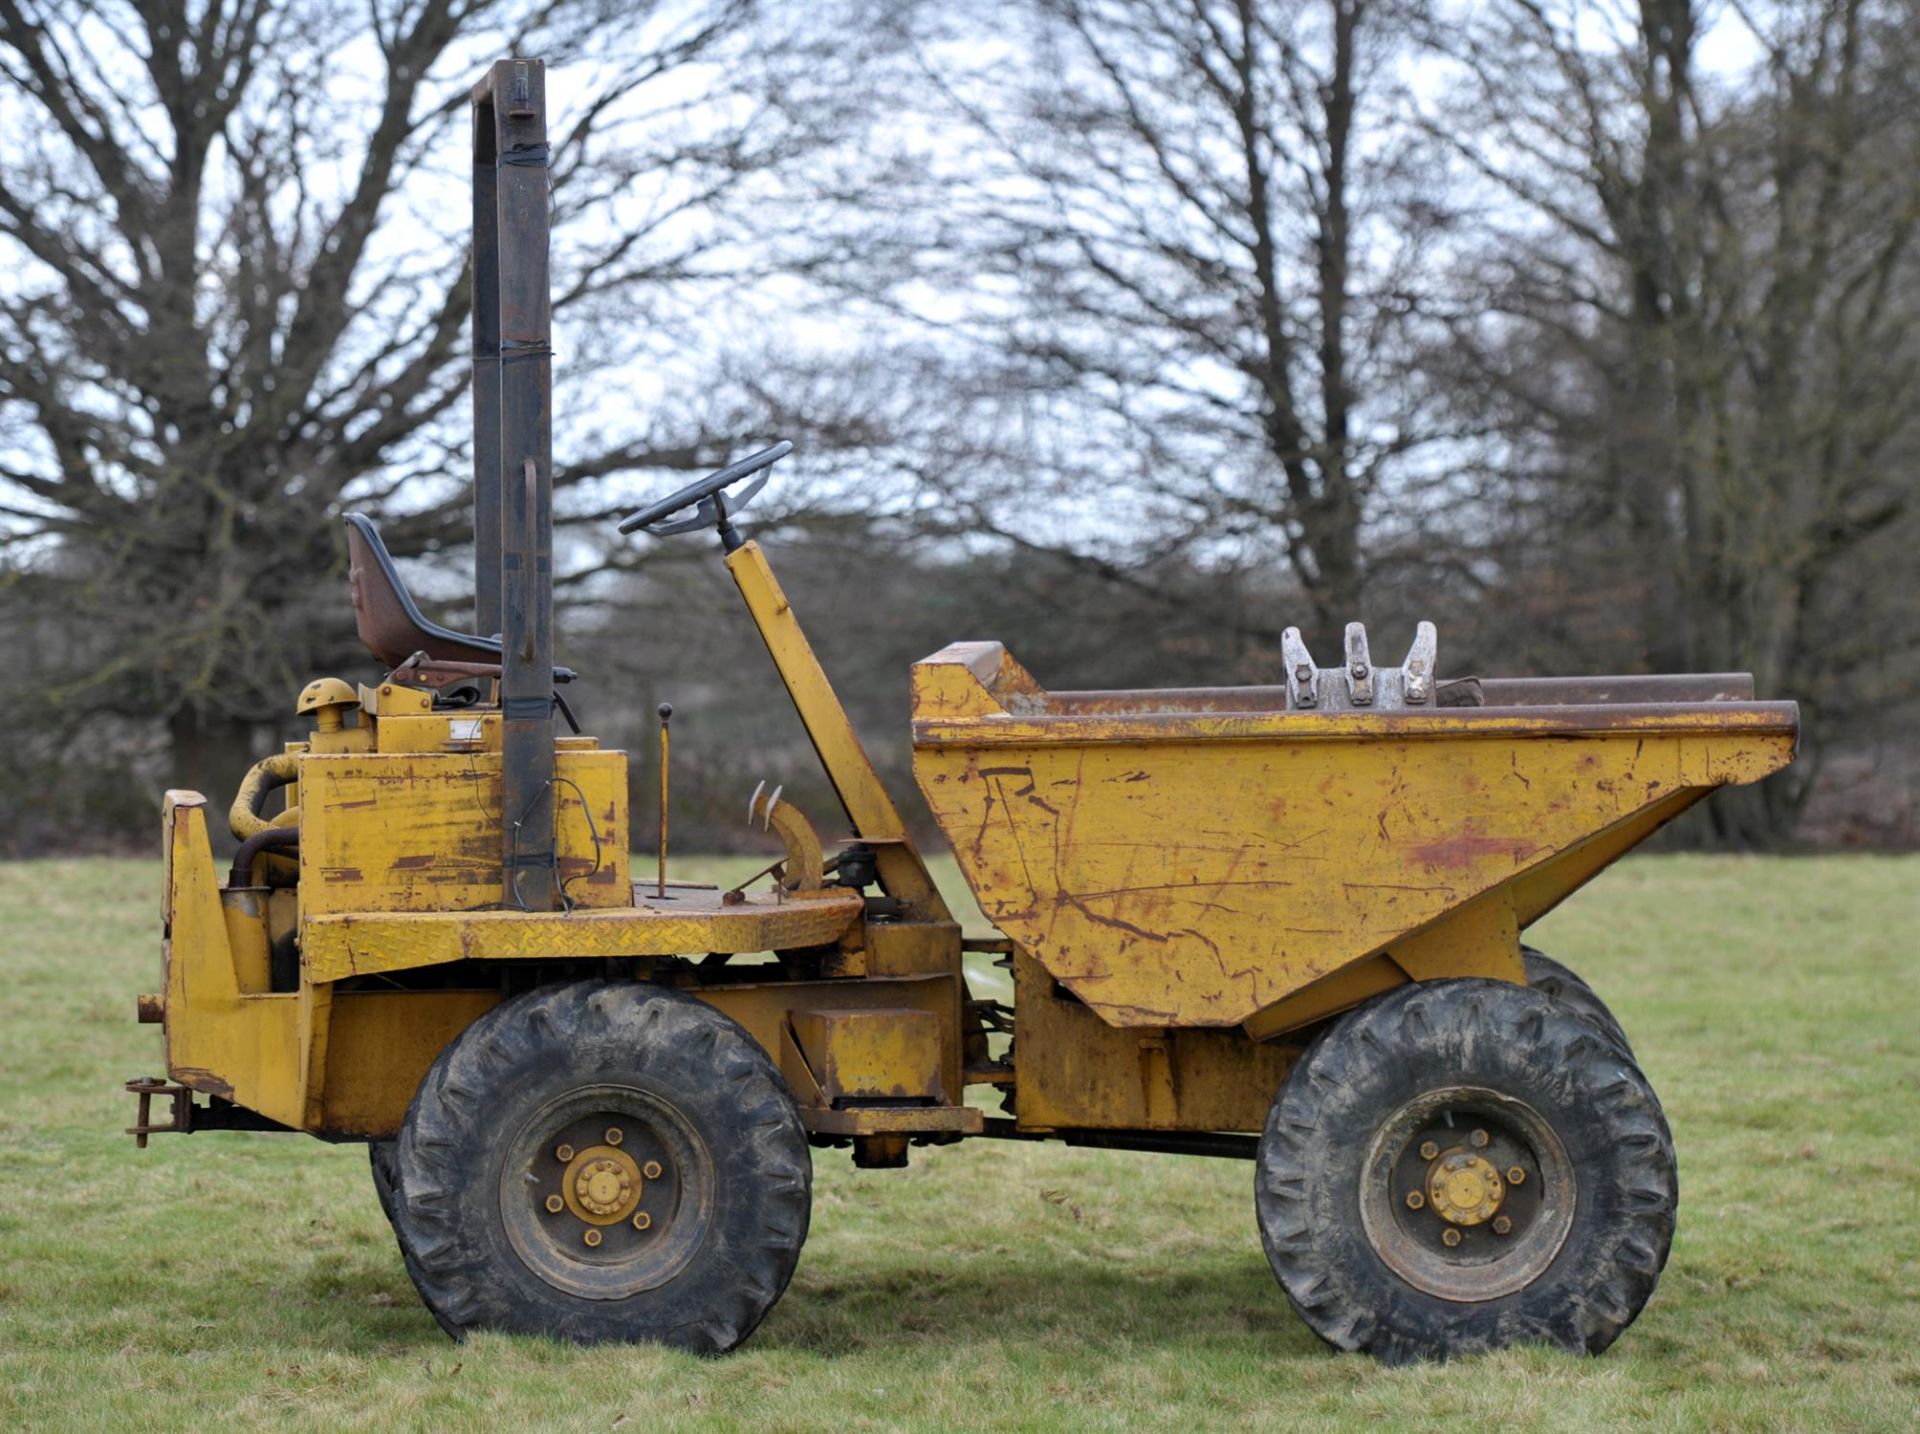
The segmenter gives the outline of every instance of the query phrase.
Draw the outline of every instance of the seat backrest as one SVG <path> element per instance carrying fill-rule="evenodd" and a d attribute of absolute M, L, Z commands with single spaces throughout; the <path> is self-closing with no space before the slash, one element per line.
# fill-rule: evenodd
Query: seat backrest
<path fill-rule="evenodd" d="M 350 588 L 359 638 L 367 649 L 391 670 L 419 651 L 440 660 L 495 664 L 502 658 L 499 639 L 458 633 L 427 620 L 405 586 L 372 520 L 361 514 L 346 514 Z"/>

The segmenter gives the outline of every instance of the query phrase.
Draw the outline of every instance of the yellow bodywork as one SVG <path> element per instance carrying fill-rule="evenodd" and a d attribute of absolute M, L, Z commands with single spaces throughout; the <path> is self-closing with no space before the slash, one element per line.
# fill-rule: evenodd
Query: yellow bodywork
<path fill-rule="evenodd" d="M 449 1040 L 498 999 L 498 991 L 358 991 L 336 994 L 332 983 L 302 981 L 296 992 L 268 992 L 264 960 L 249 958 L 250 947 L 264 948 L 265 938 L 246 906 L 258 900 L 256 888 L 224 893 L 217 882 L 205 820 L 205 799 L 195 792 L 168 792 L 163 808 L 166 878 L 163 1017 L 170 1075 L 186 1087 L 226 1099 L 292 1128 L 346 1134 L 378 1134 L 394 1129 L 420 1077 Z"/>
<path fill-rule="evenodd" d="M 580 908 L 567 915 L 503 911 L 318 913 L 301 921 L 299 988 L 281 993 L 267 989 L 271 905 L 292 893 L 222 888 L 216 877 L 201 795 L 172 791 L 165 801 L 163 823 L 167 855 L 163 1000 L 150 1005 L 165 1023 L 169 1074 L 178 1082 L 294 1128 L 335 1136 L 383 1136 L 396 1131 L 419 1080 L 446 1044 L 502 997 L 485 964 L 612 957 L 639 962 L 685 954 L 845 946 L 849 965 L 867 968 L 866 957 L 861 898 L 850 891 L 751 895 L 729 906 L 715 889 L 676 883 L 665 902 L 647 898 L 627 909 Z M 894 1083 L 946 1108 L 963 1082 L 956 979 L 908 969 L 860 978 L 686 988 L 738 1020 L 802 1086 L 790 1023 L 816 1006 L 830 1007 L 846 1031 L 850 1014 L 871 1005 L 904 1017 L 879 1048 L 899 1063 Z M 832 1095 L 822 1095 L 816 1128 L 840 1135 L 978 1128 L 978 1113 L 941 1109 L 865 1112 L 834 1110 Z M 454 986 L 405 989 L 374 984 L 393 974 L 455 963 L 469 976 Z M 870 1034 L 878 1028 L 870 1019 L 852 1026 Z"/>
<path fill-rule="evenodd" d="M 218 879 L 201 795 L 168 794 L 165 992 L 140 1010 L 165 1022 L 169 1073 L 179 1083 L 285 1126 L 335 1138 L 394 1134 L 423 1074 L 452 1039 L 506 995 L 544 979 L 605 975 L 669 982 L 728 1013 L 776 1060 L 816 1138 L 851 1138 L 865 1163 L 898 1163 L 909 1136 L 944 1139 L 983 1131 L 984 1115 L 961 1098 L 969 1082 L 1008 1092 L 1019 1131 L 1254 1132 L 1297 1053 L 1295 1033 L 1406 981 L 1471 976 L 1523 980 L 1519 933 L 1566 895 L 1717 785 L 1757 780 L 1791 760 L 1797 722 L 1792 705 L 1730 701 L 1335 712 L 1273 710 L 1261 689 L 1050 695 L 996 644 L 957 644 L 914 667 L 915 773 L 983 909 L 1003 933 L 1016 985 L 1012 1056 L 994 1059 L 988 1031 L 1006 1031 L 1004 1009 L 970 998 L 956 925 L 757 545 L 746 542 L 726 560 L 847 815 L 856 858 L 876 870 L 884 900 L 827 881 L 836 862 L 806 816 L 762 793 L 752 819 L 786 854 L 776 881 L 749 894 L 647 879 L 635 889 L 626 756 L 582 736 L 557 739 L 552 793 L 562 911 L 506 908 L 500 878 L 501 717 L 495 708 L 434 709 L 432 692 L 394 682 L 357 689 L 323 678 L 301 696 L 313 735 L 254 769 L 229 821 L 265 844 L 232 890 Z M 283 785 L 288 810 L 267 815 L 266 796 Z M 768 951 L 783 964 L 726 965 Z"/>
<path fill-rule="evenodd" d="M 729 908 L 714 888 L 670 885 L 666 901 L 655 901 L 646 888 L 635 906 L 625 909 L 580 909 L 561 922 L 548 915 L 495 910 L 454 913 L 387 913 L 319 915 L 305 923 L 302 955 L 307 978 L 321 981 L 460 962 L 595 957 L 660 957 L 694 953 L 742 954 L 830 945 L 851 930 L 862 914 L 862 902 L 855 892 L 835 892 L 810 900 L 780 900 L 756 893 Z"/>
<path fill-rule="evenodd" d="M 502 899 L 499 841 L 501 771 L 498 751 L 383 752 L 335 755 L 301 755 L 300 888 L 303 917 L 349 912 L 451 912 L 497 905 Z M 570 902 L 585 907 L 630 906 L 626 754 L 612 751 L 562 750 L 556 754 L 555 826 L 561 889 Z"/>
<path fill-rule="evenodd" d="M 166 878 L 165 993 L 140 1009 L 165 1021 L 169 1073 L 177 1082 L 287 1126 L 337 1138 L 394 1134 L 422 1075 L 452 1038 L 503 997 L 503 970 L 556 960 L 676 983 L 737 1019 L 781 1065 L 816 1133 L 870 1140 L 978 1131 L 981 1116 L 958 1101 L 965 1082 L 959 934 L 755 544 L 729 559 L 781 674 L 807 718 L 860 838 L 870 845 L 899 911 L 871 926 L 859 891 L 823 884 L 821 845 L 805 817 L 784 803 L 756 815 L 788 855 L 776 888 L 739 894 L 683 883 L 633 885 L 626 755 L 577 736 L 556 740 L 554 815 L 563 912 L 504 910 L 500 877 L 500 719 L 497 709 L 435 709 L 430 691 L 390 682 L 357 691 L 331 679 L 311 683 L 300 701 L 317 722 L 311 739 L 256 766 L 229 821 L 247 834 L 298 824 L 298 864 L 272 851 L 255 858 L 250 879 L 285 884 L 223 888 L 212 855 L 203 796 L 169 792 L 163 814 Z M 696 982 L 674 958 L 808 952 L 820 975 L 807 980 Z M 297 952 L 297 984 L 273 990 L 275 951 Z M 288 810 L 270 818 L 255 812 L 273 786 L 286 786 Z M 409 986 L 408 973 L 447 973 Z"/>
<path fill-rule="evenodd" d="M 1014 959 L 1018 1042 L 1017 1116 L 1024 1130 L 1113 1129 L 1254 1132 L 1261 1129 L 1274 1096 L 1298 1052 L 1294 1045 L 1254 1042 L 1237 1029 L 1119 1027 L 1111 1024 L 1070 993 L 1034 958 L 1018 950 Z"/>
<path fill-rule="evenodd" d="M 1282 1003 L 1375 955 L 1391 960 L 1340 993 L 1331 1010 L 1402 979 L 1468 974 L 1519 977 L 1518 933 L 1650 830 L 1722 784 L 1756 781 L 1791 760 L 1796 726 L 1792 705 L 1719 702 L 1666 708 L 1434 709 L 1385 712 L 1106 710 L 1054 703 L 997 644 L 960 644 L 915 666 L 915 766 L 920 784 L 987 916 L 1112 1026 L 1243 1027 L 1263 1036 L 1329 1013 Z"/>

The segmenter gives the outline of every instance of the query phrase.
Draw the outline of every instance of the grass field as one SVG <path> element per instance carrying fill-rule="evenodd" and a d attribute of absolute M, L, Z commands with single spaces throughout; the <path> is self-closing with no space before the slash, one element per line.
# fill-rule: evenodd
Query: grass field
<path fill-rule="evenodd" d="M 142 1154 L 119 1131 L 133 1113 L 119 1081 L 160 1069 L 158 1033 L 132 1023 L 134 993 L 156 984 L 158 865 L 139 862 L 50 862 L 0 867 L 0 1428 L 818 1429 L 1372 1427 L 1913 1430 L 1920 1420 L 1920 858 L 1767 860 L 1666 857 L 1630 860 L 1534 930 L 1537 943 L 1587 974 L 1620 1014 L 1672 1116 L 1682 1167 L 1681 1226 L 1666 1278 L 1642 1320 L 1597 1361 L 1532 1350 L 1398 1371 L 1327 1353 L 1288 1309 L 1258 1249 L 1247 1164 L 980 1142 L 916 1155 L 909 1172 L 854 1172 L 844 1152 L 819 1153 L 812 1235 L 791 1291 L 740 1354 L 714 1362 L 648 1349 L 581 1349 L 497 1336 L 450 1344 L 415 1300 L 375 1200 L 363 1150 L 267 1134 L 160 1137 Z"/>

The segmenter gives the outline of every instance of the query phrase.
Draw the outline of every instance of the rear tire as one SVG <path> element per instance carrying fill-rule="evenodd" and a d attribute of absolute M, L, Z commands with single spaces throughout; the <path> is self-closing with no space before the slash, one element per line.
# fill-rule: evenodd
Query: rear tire
<path fill-rule="evenodd" d="M 1652 1294 L 1670 1249 L 1677 1204 L 1677 1175 L 1670 1134 L 1654 1093 L 1625 1049 L 1543 993 L 1496 980 L 1455 980 L 1403 986 L 1348 1014 L 1322 1033 L 1292 1070 L 1270 1110 L 1257 1161 L 1256 1206 L 1268 1259 L 1296 1311 L 1330 1345 L 1397 1363 L 1535 1342 L 1599 1354 L 1633 1321 Z"/>
<path fill-rule="evenodd" d="M 783 1292 L 798 1261 L 810 1217 L 811 1160 L 804 1129 L 778 1070 L 751 1036 L 716 1009 L 677 991 L 636 983 L 585 982 L 537 990 L 493 1009 L 449 1045 L 421 1083 L 384 1172 L 380 1146 L 373 1153 L 375 1174 L 411 1277 L 437 1320 L 457 1338 L 473 1328 L 541 1334 L 582 1342 L 656 1342 L 704 1353 L 722 1353 L 744 1341 Z"/>
<path fill-rule="evenodd" d="M 1558 1003 L 1602 1030 L 1632 1055 L 1632 1047 L 1619 1021 L 1590 985 L 1568 967 L 1534 948 L 1522 945 L 1522 952 L 1526 984 L 1530 988 L 1542 991 Z"/>

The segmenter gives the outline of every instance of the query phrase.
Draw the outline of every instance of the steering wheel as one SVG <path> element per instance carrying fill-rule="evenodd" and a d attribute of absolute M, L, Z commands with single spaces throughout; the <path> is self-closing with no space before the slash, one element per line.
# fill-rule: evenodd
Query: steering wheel
<path fill-rule="evenodd" d="M 784 440 L 682 488 L 634 512 L 618 524 L 618 531 L 624 534 L 640 530 L 662 537 L 696 530 L 709 525 L 716 526 L 729 552 L 741 541 L 728 519 L 744 509 L 768 482 L 772 465 L 792 451 L 793 442 Z M 750 477 L 754 479 L 742 492 L 730 498 L 723 490 Z M 690 507 L 696 510 L 688 517 L 674 518 Z"/>

